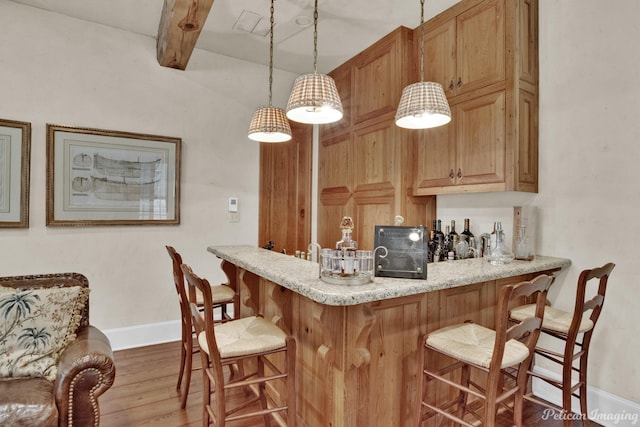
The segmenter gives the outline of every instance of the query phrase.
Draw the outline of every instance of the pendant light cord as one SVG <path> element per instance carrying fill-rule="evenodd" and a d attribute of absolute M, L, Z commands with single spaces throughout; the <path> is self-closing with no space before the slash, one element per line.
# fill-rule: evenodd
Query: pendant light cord
<path fill-rule="evenodd" d="M 271 107 L 272 105 L 272 95 L 273 73 L 273 55 L 274 45 L 273 41 L 274 37 L 274 0 L 271 0 L 270 15 L 270 46 L 269 69 L 269 102 L 268 106 Z"/>
<path fill-rule="evenodd" d="M 318 31 L 317 33 L 318 13 L 318 0 L 315 0 L 314 13 L 314 36 L 313 34 L 314 40 L 314 74 L 317 74 L 317 39 Z M 425 0 L 420 0 L 423 1 Z"/>
<path fill-rule="evenodd" d="M 420 0 L 421 6 L 421 13 L 420 26 L 421 30 L 420 43 L 420 81 L 423 82 L 424 80 L 424 24 L 424 6 L 425 0 Z"/>

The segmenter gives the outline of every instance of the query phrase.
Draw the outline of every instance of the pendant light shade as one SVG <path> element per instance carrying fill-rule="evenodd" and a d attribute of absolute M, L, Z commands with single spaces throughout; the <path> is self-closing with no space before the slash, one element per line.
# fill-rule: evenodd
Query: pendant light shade
<path fill-rule="evenodd" d="M 249 139 L 260 142 L 267 142 L 271 143 L 291 141 L 292 135 L 290 125 L 283 109 L 272 106 L 273 61 L 273 39 L 274 17 L 274 0 L 271 0 L 270 17 L 270 46 L 269 79 L 269 105 L 258 109 L 254 114 L 251 121 L 248 132 Z"/>
<path fill-rule="evenodd" d="M 396 124 L 400 127 L 411 129 L 418 129 L 436 127 L 449 123 L 451 120 L 451 113 L 449 105 L 443 89 L 439 83 L 431 82 L 418 82 L 405 87 L 402 92 L 402 95 L 396 115 Z"/>
<path fill-rule="evenodd" d="M 433 82 L 424 82 L 424 0 L 420 0 L 421 6 L 421 13 L 420 28 L 421 32 L 420 43 L 420 82 L 406 86 L 403 90 L 395 118 L 397 126 L 410 129 L 422 129 L 436 127 L 449 123 L 451 120 L 451 111 L 445 94 L 441 84 Z"/>
<path fill-rule="evenodd" d="M 310 124 L 323 124 L 335 122 L 339 120 L 343 117 L 343 110 L 340 98 L 334 81 L 330 76 L 317 73 L 317 33 L 318 11 L 318 0 L 315 0 L 314 13 L 314 73 L 302 75 L 295 80 L 291 93 L 287 107 L 287 117 L 292 120 L 303 123 Z"/>
<path fill-rule="evenodd" d="M 252 140 L 260 142 L 284 142 L 289 141 L 292 137 L 291 129 L 284 110 L 277 107 L 270 106 L 259 108 L 254 114 L 249 127 L 248 136 Z"/>
<path fill-rule="evenodd" d="M 299 122 L 311 124 L 320 124 L 331 123 L 340 120 L 343 116 L 343 109 L 334 80 L 330 76 L 316 73 L 300 75 L 294 83 L 287 107 L 287 117 L 292 120 Z"/>

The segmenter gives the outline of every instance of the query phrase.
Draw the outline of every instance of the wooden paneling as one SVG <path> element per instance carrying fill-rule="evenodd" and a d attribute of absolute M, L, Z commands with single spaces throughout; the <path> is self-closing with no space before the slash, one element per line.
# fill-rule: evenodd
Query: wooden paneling
<path fill-rule="evenodd" d="M 291 141 L 283 143 L 260 143 L 260 187 L 259 210 L 259 245 L 263 246 L 272 240 L 277 246 L 273 249 L 278 251 L 285 249 L 288 253 L 292 253 L 297 249 L 306 251 L 311 239 L 311 179 L 312 131 L 311 126 L 291 123 L 293 137 Z"/>
<path fill-rule="evenodd" d="M 424 350 L 418 342 L 418 336 L 445 326 L 470 320 L 489 327 L 494 325 L 494 309 L 499 288 L 510 283 L 516 283 L 529 277 L 521 276 L 473 284 L 416 295 L 342 307 L 321 304 L 262 279 L 259 286 L 243 284 L 240 291 L 253 295 L 241 295 L 241 301 L 253 302 L 259 301 L 259 312 L 293 334 L 297 345 L 296 376 L 298 422 L 304 426 L 366 426 L 377 427 L 417 425 L 418 411 L 422 380 L 419 352 Z M 426 389 L 437 399 L 451 397 L 449 390 L 437 389 L 429 384 Z M 428 357 L 426 363 L 437 364 L 443 361 Z M 474 372 L 473 378 L 481 381 L 482 375 Z"/>

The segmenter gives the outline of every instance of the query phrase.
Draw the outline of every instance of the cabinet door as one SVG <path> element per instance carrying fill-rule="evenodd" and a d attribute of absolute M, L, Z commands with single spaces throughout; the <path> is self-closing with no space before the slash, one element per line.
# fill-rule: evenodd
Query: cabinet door
<path fill-rule="evenodd" d="M 277 144 L 265 143 L 260 143 L 260 185 L 258 242 L 260 246 L 267 244 L 270 240 L 275 243 L 277 252 L 283 249 L 292 254 L 296 249 L 306 250 L 311 237 L 311 165 L 312 145 L 311 126 L 291 123 L 293 137 L 291 141 Z"/>
<path fill-rule="evenodd" d="M 456 159 L 457 168 L 454 172 L 456 176 L 458 185 L 470 185 L 500 183 L 504 183 L 505 179 L 505 91 L 499 91 L 459 104 L 455 107 L 456 113 L 456 130 L 457 134 Z"/>
<path fill-rule="evenodd" d="M 420 189 L 426 189 L 436 187 L 441 187 L 455 185 L 455 179 L 454 168 L 456 159 L 455 136 L 455 124 L 457 120 L 454 109 L 452 112 L 453 116 L 451 124 L 420 131 L 417 147 L 416 149 L 417 155 L 414 160 L 415 168 L 414 175 L 415 179 L 414 184 L 414 191 L 417 195 Z"/>
<path fill-rule="evenodd" d="M 443 87 L 448 98 L 456 93 L 455 92 L 457 78 L 456 67 L 456 24 L 455 20 L 451 20 L 431 29 L 425 24 L 422 25 L 425 30 L 424 39 L 424 81 L 430 81 L 440 83 Z M 418 41 L 419 46 L 420 34 L 420 28 L 418 28 L 414 36 Z"/>
<path fill-rule="evenodd" d="M 501 81 L 505 80 L 505 15 L 504 0 L 493 0 L 484 2 L 464 12 L 458 16 L 456 21 L 457 43 L 456 53 L 457 57 L 457 80 L 455 84 L 457 88 L 457 94 L 465 93 Z"/>
<path fill-rule="evenodd" d="M 404 65 L 410 52 L 412 31 L 404 27 L 400 27 L 355 57 L 353 61 L 353 124 L 355 125 L 382 115 L 395 112 L 398 106 L 402 90 L 408 79 Z"/>
<path fill-rule="evenodd" d="M 334 79 L 339 96 L 340 97 L 343 109 L 343 118 L 337 122 L 321 125 L 320 130 L 323 139 L 328 138 L 334 135 L 348 130 L 351 125 L 352 111 L 352 95 L 351 91 L 352 79 L 352 67 L 348 64 L 341 66 L 329 73 L 330 76 Z"/>
<path fill-rule="evenodd" d="M 354 218 L 356 225 L 355 235 L 362 249 L 373 250 L 374 225 L 386 225 L 393 224 L 393 216 L 397 214 L 403 214 L 396 205 L 397 197 L 400 190 L 401 180 L 399 174 L 399 166 L 397 145 L 402 143 L 398 137 L 399 129 L 393 125 L 393 120 L 388 120 L 367 127 L 354 132 L 354 159 L 353 163 L 354 179 L 354 199 L 356 212 Z"/>
<path fill-rule="evenodd" d="M 318 207 L 318 243 L 323 247 L 334 247 L 336 242 L 340 239 L 340 232 L 339 227 L 341 218 L 346 215 L 353 216 L 352 207 L 353 207 L 352 194 L 353 183 L 352 150 L 350 138 L 350 131 L 326 140 L 321 140 L 318 158 L 318 190 L 319 194 Z"/>

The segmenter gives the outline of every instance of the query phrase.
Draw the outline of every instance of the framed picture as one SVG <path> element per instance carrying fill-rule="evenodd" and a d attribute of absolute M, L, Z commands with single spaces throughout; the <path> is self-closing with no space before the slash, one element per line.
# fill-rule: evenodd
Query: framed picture
<path fill-rule="evenodd" d="M 10 227 L 15 228 L 27 228 L 29 224 L 29 196 L 30 162 L 31 123 L 0 119 L 0 228 Z"/>
<path fill-rule="evenodd" d="M 86 128 L 76 128 L 47 124 L 47 185 L 46 226 L 144 225 L 151 224 L 179 224 L 179 186 L 181 139 L 170 137 Z"/>

